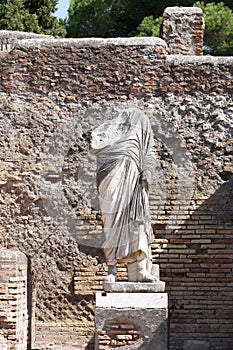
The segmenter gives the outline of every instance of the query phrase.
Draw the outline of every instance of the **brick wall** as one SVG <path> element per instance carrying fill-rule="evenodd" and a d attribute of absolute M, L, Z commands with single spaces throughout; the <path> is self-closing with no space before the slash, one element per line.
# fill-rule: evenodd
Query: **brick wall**
<path fill-rule="evenodd" d="M 104 264 L 96 266 L 86 267 L 81 267 L 76 270 L 74 274 L 74 293 L 77 295 L 93 295 L 97 292 L 103 291 L 103 280 L 107 275 L 107 264 Z M 127 281 L 127 270 L 126 265 L 121 264 L 117 264 L 117 279 L 120 281 Z"/>
<path fill-rule="evenodd" d="M 171 349 L 181 349 L 184 339 L 208 340 L 212 343 L 213 349 L 232 349 L 232 338 L 230 331 L 232 323 L 232 224 L 225 222 L 216 222 L 216 210 L 220 210 L 215 206 L 221 198 L 221 193 L 213 194 L 211 199 L 202 200 L 203 202 L 178 229 L 164 235 L 166 238 L 166 243 L 160 253 L 155 253 L 155 260 L 160 263 L 162 279 L 167 282 L 167 291 L 170 297 L 171 335 Z"/>
<path fill-rule="evenodd" d="M 75 322 L 75 323 L 49 322 L 43 323 L 38 322 L 36 329 L 36 340 L 32 348 L 43 350 L 81 350 L 94 350 L 94 326 L 89 323 Z"/>
<path fill-rule="evenodd" d="M 0 165 L 1 209 L 0 246 L 6 248 L 17 248 L 31 257 L 36 298 L 37 346 L 42 348 L 48 346 L 56 348 L 56 340 L 50 345 L 49 333 L 54 334 L 59 329 L 58 347 L 71 347 L 74 341 L 69 337 L 79 326 L 82 331 L 76 335 L 87 345 L 93 335 L 94 323 L 94 293 L 96 286 L 101 287 L 101 274 L 104 270 L 104 258 L 99 248 L 102 237 L 101 217 L 93 200 L 96 196 L 95 179 L 95 160 L 89 153 L 88 134 L 95 126 L 112 117 L 119 108 L 132 104 L 144 110 L 150 118 L 156 142 L 157 162 L 155 177 L 151 191 L 151 210 L 155 239 L 153 246 L 153 257 L 161 266 L 161 279 L 165 280 L 171 303 L 171 349 L 180 349 L 186 339 L 208 340 L 213 350 L 232 349 L 232 270 L 233 266 L 231 237 L 232 233 L 232 146 L 231 131 L 233 106 L 232 99 L 233 58 L 167 56 L 166 44 L 161 39 L 142 39 L 39 40 L 22 42 L 2 60 L 0 70 L 1 161 Z M 80 282 L 81 276 L 90 282 L 88 286 Z"/>
<path fill-rule="evenodd" d="M 25 255 L 18 251 L 14 251 L 2 249 L 0 251 L 0 346 L 2 350 L 11 350 L 15 349 L 20 350 L 26 350 L 28 341 L 28 320 L 27 297 L 27 259 Z"/>
<path fill-rule="evenodd" d="M 128 320 L 124 318 L 122 319 L 118 319 L 106 321 L 104 328 L 105 329 L 98 332 L 98 340 L 99 350 L 111 349 L 123 346 L 132 346 L 137 342 L 141 335 L 141 331 L 138 326 L 132 323 L 132 320 Z"/>

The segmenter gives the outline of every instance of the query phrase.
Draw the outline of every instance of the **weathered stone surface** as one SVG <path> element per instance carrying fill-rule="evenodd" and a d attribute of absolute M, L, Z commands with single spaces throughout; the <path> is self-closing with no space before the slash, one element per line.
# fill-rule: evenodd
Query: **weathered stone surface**
<path fill-rule="evenodd" d="M 167 42 L 170 54 L 195 55 L 202 55 L 203 53 L 204 22 L 203 14 L 201 9 L 196 7 L 178 7 L 169 7 L 164 10 L 163 19 L 163 39 Z"/>
<path fill-rule="evenodd" d="M 7 52 L 11 51 L 16 45 L 18 42 L 24 39 L 26 40 L 35 39 L 49 39 L 53 37 L 49 36 L 50 35 L 37 34 L 30 32 L 13 31 L 7 30 L 0 30 L 0 56 L 1 58 L 6 56 Z"/>
<path fill-rule="evenodd" d="M 153 134 L 148 116 L 139 109 L 133 108 L 125 108 L 112 119 L 104 123 L 92 131 L 91 136 L 91 150 L 95 155 L 97 159 L 97 173 L 96 175 L 100 209 L 104 225 L 104 241 L 102 246 L 108 266 L 108 275 L 105 279 L 106 282 L 116 282 L 116 266 L 118 261 L 125 261 L 128 267 L 128 280 L 132 282 L 153 282 L 157 279 L 152 274 L 151 244 L 153 240 L 153 231 L 151 225 L 149 206 L 149 186 L 151 185 L 154 173 L 156 156 L 155 154 Z M 110 284 L 111 288 L 115 284 Z"/>
<path fill-rule="evenodd" d="M 121 309 L 133 307 L 132 308 L 158 309 L 168 309 L 168 294 L 164 293 L 149 292 L 151 293 L 140 292 L 136 293 L 126 292 L 122 296 L 121 292 L 112 292 L 108 293 L 96 293 L 96 307 L 105 308 L 110 308 L 112 307 Z"/>
<path fill-rule="evenodd" d="M 201 8 L 195 7 L 186 7 L 178 6 L 174 6 L 172 7 L 168 7 L 165 9 L 165 13 L 171 15 L 187 15 L 192 16 L 194 14 L 202 14 L 202 12 Z"/>
<path fill-rule="evenodd" d="M 104 281 L 103 283 L 103 287 L 106 292 L 114 292 L 129 293 L 129 292 L 133 293 L 133 292 L 137 293 L 146 292 L 150 293 L 155 292 L 164 292 L 165 288 L 165 282 L 159 281 L 151 283 L 129 282 L 110 282 Z"/>
<path fill-rule="evenodd" d="M 189 340 L 184 343 L 183 350 L 209 350 L 210 348 L 209 343 L 204 341 L 193 340 Z"/>
<path fill-rule="evenodd" d="M 29 39 L 20 41 L 18 46 L 22 48 L 26 48 L 49 47 L 53 44 L 53 47 L 66 47 L 70 48 L 71 46 L 75 48 L 84 48 L 88 47 L 89 48 L 112 47 L 110 46 L 117 47 L 121 46 L 126 47 L 134 46 L 149 47 L 153 47 L 156 52 L 157 47 L 159 49 L 163 49 L 165 54 L 167 51 L 167 44 L 163 39 L 155 37 L 138 37 L 120 38 L 122 37 L 116 38 L 82 38 L 76 39 L 72 38 L 66 39 L 55 39 L 51 37 L 47 37 L 41 38 L 39 37 L 32 40 Z"/>
<path fill-rule="evenodd" d="M 127 350 L 139 349 L 143 350 L 147 350 L 151 349 L 156 350 L 163 350 L 167 349 L 168 343 L 168 321 L 167 302 L 163 306 L 165 307 L 157 308 L 155 304 L 154 307 L 148 308 L 137 307 L 137 302 L 133 308 L 126 307 L 122 308 L 112 306 L 106 307 L 97 307 L 95 313 L 96 339 L 96 344 L 95 349 L 98 349 L 104 346 L 111 349 L 117 346 L 122 346 L 122 349 Z"/>

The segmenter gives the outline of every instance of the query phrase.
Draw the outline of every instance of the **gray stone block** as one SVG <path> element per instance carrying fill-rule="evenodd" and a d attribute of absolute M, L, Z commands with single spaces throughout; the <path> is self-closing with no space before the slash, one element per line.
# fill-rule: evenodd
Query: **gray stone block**
<path fill-rule="evenodd" d="M 154 309 L 166 309 L 168 304 L 168 297 L 166 293 L 123 293 L 125 294 L 119 293 L 96 293 L 96 307 L 107 308 L 112 308 L 112 307 L 121 309 L 128 308 L 133 307 L 131 308 Z"/>
<path fill-rule="evenodd" d="M 187 340 L 189 341 L 184 342 L 183 346 L 183 350 L 209 350 L 210 348 L 209 343 L 205 341 L 191 340 Z"/>
<path fill-rule="evenodd" d="M 106 292 L 110 292 L 129 293 L 146 293 L 144 292 L 151 293 L 160 293 L 165 291 L 165 282 L 159 281 L 153 283 L 149 283 L 129 282 L 112 282 L 104 281 L 103 283 L 103 287 Z"/>
<path fill-rule="evenodd" d="M 126 340 L 133 334 L 137 334 L 138 338 L 127 345 L 119 347 L 123 350 L 168 350 L 168 299 L 166 293 L 124 293 L 99 293 L 96 302 L 95 318 L 96 336 L 95 350 L 98 350 L 102 340 L 106 344 L 109 340 L 108 349 L 115 348 L 115 346 L 111 347 L 110 341 L 116 342 L 117 340 L 121 340 L 121 337 Z M 117 334 L 118 330 L 120 333 L 123 329 L 123 336 Z M 106 303 L 102 301 L 105 298 L 109 299 Z M 113 323 L 113 329 L 110 328 Z"/>

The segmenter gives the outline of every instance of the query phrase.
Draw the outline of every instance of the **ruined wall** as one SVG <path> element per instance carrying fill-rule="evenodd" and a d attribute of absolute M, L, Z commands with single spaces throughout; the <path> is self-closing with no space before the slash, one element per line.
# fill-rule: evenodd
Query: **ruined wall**
<path fill-rule="evenodd" d="M 168 46 L 170 54 L 195 55 L 202 55 L 203 53 L 204 24 L 204 19 L 203 14 L 201 9 L 196 7 L 169 7 L 164 10 L 163 16 L 163 38 L 166 42 Z"/>
<path fill-rule="evenodd" d="M 12 50 L 15 45 L 20 41 L 26 39 L 34 39 L 45 38 L 50 39 L 53 37 L 46 35 L 41 34 L 37 34 L 30 32 L 12 31 L 4 30 L 0 30 L 0 57 L 6 52 Z"/>
<path fill-rule="evenodd" d="M 28 325 L 30 317 L 28 310 L 28 287 L 27 283 L 28 277 L 28 266 L 27 257 L 19 251 L 14 251 L 3 249 L 0 252 L 0 348 L 3 350 L 11 350 L 15 349 L 20 350 L 26 350 L 28 342 L 30 337 L 28 333 Z"/>
<path fill-rule="evenodd" d="M 95 175 L 95 159 L 90 155 L 88 136 L 91 129 L 113 116 L 116 111 L 133 104 L 147 113 L 151 121 L 156 143 L 157 161 L 154 181 L 151 191 L 151 209 L 155 240 L 153 246 L 153 258 L 161 267 L 161 279 L 165 281 L 170 298 L 171 310 L 171 349 L 181 349 L 185 339 L 206 339 L 212 344 L 212 349 L 232 349 L 232 306 L 233 263 L 232 258 L 232 118 L 233 109 L 232 92 L 233 58 L 167 56 L 166 44 L 162 40 L 153 38 L 142 39 L 38 40 L 21 42 L 2 60 L 0 70 L 1 161 L 0 184 L 1 221 L 0 236 L 1 248 L 18 248 L 31 258 L 36 297 L 36 343 L 39 348 L 53 349 L 56 345 L 64 348 L 85 349 L 93 349 L 93 322 L 94 292 L 101 287 L 99 276 L 105 272 L 104 260 L 99 248 L 102 237 L 101 219 L 96 202 Z M 89 283 L 77 284 L 77 280 L 80 276 Z M 124 279 L 124 270 L 121 266 L 119 273 Z"/>

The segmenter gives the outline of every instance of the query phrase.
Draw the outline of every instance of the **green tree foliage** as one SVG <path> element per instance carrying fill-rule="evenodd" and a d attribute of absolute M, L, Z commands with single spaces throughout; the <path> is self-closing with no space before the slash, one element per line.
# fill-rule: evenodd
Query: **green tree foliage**
<path fill-rule="evenodd" d="M 14 30 L 25 31 L 29 31 L 38 32 L 39 30 L 39 25 L 38 20 L 36 15 L 31 16 L 29 12 L 24 6 L 22 0 L 2 0 L 0 4 L 0 29 Z"/>
<path fill-rule="evenodd" d="M 233 12 L 229 7 L 225 6 L 223 2 L 217 3 L 208 3 L 205 6 L 205 2 L 195 2 L 194 6 L 202 8 L 204 16 L 205 22 L 205 29 L 204 40 L 205 46 L 209 48 L 209 52 L 213 55 L 233 55 Z"/>
<path fill-rule="evenodd" d="M 68 36 L 73 37 L 87 37 L 96 36 L 105 37 L 128 36 L 134 36 L 137 32 L 137 28 L 145 17 L 153 16 L 155 19 L 162 16 L 164 9 L 169 6 L 192 6 L 195 0 L 137 0 L 71 0 L 70 4 L 68 20 Z"/>
<path fill-rule="evenodd" d="M 110 2 L 107 0 L 87 0 L 81 1 L 75 0 L 71 0 L 69 9 L 68 32 L 69 36 L 74 37 L 85 37 L 98 36 L 106 31 L 106 25 L 108 22 L 108 30 L 110 30 L 111 25 L 110 21 L 109 12 Z"/>
<path fill-rule="evenodd" d="M 89 37 L 94 36 L 107 37 L 126 36 L 135 35 L 137 28 L 143 19 L 143 18 L 152 14 L 156 17 L 160 15 L 160 11 L 163 7 L 163 1 L 145 0 L 71 0 L 70 4 L 68 22 L 68 34 L 72 37 Z"/>
<path fill-rule="evenodd" d="M 202 2 L 206 5 L 209 3 L 217 3 L 215 4 L 222 2 L 228 7 L 233 10 L 233 1 L 231 0 L 202 0 L 204 1 L 200 1 Z"/>
<path fill-rule="evenodd" d="M 161 17 L 165 8 L 171 6 L 193 6 L 195 0 L 113 0 L 71 0 L 70 3 L 69 14 L 67 22 L 68 32 L 68 37 L 89 37 L 93 36 L 98 37 L 112 37 L 123 36 L 146 35 L 158 33 L 159 21 L 158 17 Z M 233 0 L 225 0 L 224 2 L 233 8 Z M 205 4 L 211 2 L 211 0 L 205 0 Z M 223 0 L 216 0 L 217 3 Z"/>
<path fill-rule="evenodd" d="M 205 51 L 214 55 L 233 55 L 233 11 L 222 2 L 216 3 L 207 3 L 205 4 L 203 0 L 202 2 L 196 2 L 193 6 L 202 8 L 205 20 L 205 34 L 204 38 L 206 50 Z M 136 30 L 138 30 L 137 35 L 142 36 L 160 36 L 160 28 L 162 21 L 162 17 L 155 18 L 152 16 L 146 16 L 143 20 Z"/>
<path fill-rule="evenodd" d="M 0 0 L 0 29 L 25 31 L 30 32 L 48 34 L 58 36 L 65 36 L 66 32 L 65 25 L 63 20 L 56 20 L 58 19 L 51 14 L 56 11 L 58 0 L 40 0 L 36 1 L 32 0 Z"/>
<path fill-rule="evenodd" d="M 57 8 L 58 0 L 24 0 L 25 7 L 29 10 L 30 14 L 35 15 L 37 16 L 40 27 L 43 31 L 44 33 L 57 36 L 65 36 L 66 32 L 65 28 L 64 21 L 60 20 L 56 20 L 58 19 L 50 14 L 55 12 Z"/>
<path fill-rule="evenodd" d="M 152 16 L 148 16 L 144 18 L 140 24 L 137 29 L 138 33 L 136 34 L 139 36 L 153 36 L 160 37 L 161 31 L 161 27 L 163 18 L 161 17 L 155 18 Z"/>

